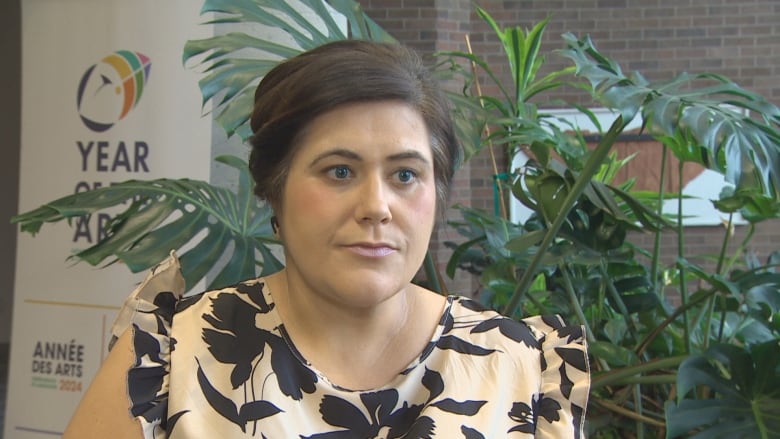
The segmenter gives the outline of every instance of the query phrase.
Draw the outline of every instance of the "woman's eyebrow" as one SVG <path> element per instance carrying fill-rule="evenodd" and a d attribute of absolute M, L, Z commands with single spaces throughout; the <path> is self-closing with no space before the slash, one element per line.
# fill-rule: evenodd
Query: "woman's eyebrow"
<path fill-rule="evenodd" d="M 310 167 L 315 165 L 319 162 L 327 158 L 332 157 L 339 157 L 355 161 L 362 161 L 362 157 L 358 154 L 353 151 L 346 149 L 339 148 L 325 151 L 316 156 L 310 163 Z"/>
<path fill-rule="evenodd" d="M 429 160 L 425 157 L 419 152 L 415 150 L 406 151 L 388 156 L 388 161 L 399 161 L 406 160 L 410 159 L 419 161 L 426 165 L 429 165 Z"/>
<path fill-rule="evenodd" d="M 332 157 L 338 157 L 354 161 L 363 161 L 362 156 L 355 152 L 348 149 L 339 148 L 325 151 L 316 156 L 310 163 L 310 167 L 327 158 Z M 414 160 L 419 161 L 428 166 L 431 162 L 419 152 L 415 150 L 409 150 L 387 156 L 387 161 L 393 161 Z"/>

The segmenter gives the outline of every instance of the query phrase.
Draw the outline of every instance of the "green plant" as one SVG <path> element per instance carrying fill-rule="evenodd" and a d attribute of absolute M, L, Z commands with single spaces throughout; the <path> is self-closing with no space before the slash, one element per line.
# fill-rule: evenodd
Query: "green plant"
<path fill-rule="evenodd" d="M 676 437 L 695 429 L 701 430 L 696 437 L 706 438 L 729 437 L 767 437 L 780 431 L 780 357 L 780 346 L 776 339 L 744 348 L 728 344 L 714 345 L 701 354 L 691 356 L 681 364 L 677 378 L 678 402 L 668 401 L 666 405 L 666 422 L 670 426 L 668 436 Z M 684 397 L 703 388 L 717 396 L 704 399 L 693 399 Z"/>
<path fill-rule="evenodd" d="M 190 288 L 215 268 L 215 264 L 229 249 L 231 258 L 215 273 L 211 285 L 225 285 L 256 274 L 258 265 L 262 273 L 271 273 L 278 270 L 281 264 L 272 253 L 272 246 L 276 243 L 270 225 L 270 210 L 262 207 L 252 193 L 248 168 L 245 162 L 233 156 L 223 156 L 216 159 L 239 171 L 238 192 L 213 186 L 203 181 L 159 179 L 148 181 L 129 181 L 57 199 L 29 212 L 17 216 L 12 220 L 21 224 L 21 230 L 35 234 L 47 222 L 54 222 L 91 214 L 127 203 L 128 207 L 110 220 L 106 226 L 106 238 L 86 249 L 76 253 L 72 256 L 96 266 L 113 257 L 125 264 L 134 272 L 146 270 L 165 258 L 170 250 L 192 245 L 181 254 L 185 284 Z M 255 260 L 255 252 L 262 254 L 262 259 Z"/>
<path fill-rule="evenodd" d="M 780 337 L 777 322 L 780 287 L 774 273 L 777 255 L 762 264 L 749 259 L 740 264 L 749 242 L 747 238 L 730 258 L 725 254 L 730 235 L 725 232 L 722 252 L 716 256 L 713 271 L 687 260 L 682 208 L 676 218 L 666 218 L 660 210 L 664 198 L 684 199 L 682 193 L 632 193 L 631 181 L 613 186 L 611 177 L 622 162 L 609 153 L 629 122 L 641 114 L 644 129 L 682 162 L 695 162 L 722 173 L 731 185 L 714 204 L 731 218 L 737 211 L 752 224 L 778 216 L 780 179 L 780 109 L 722 77 L 710 74 L 682 75 L 668 82 L 649 83 L 639 74 L 625 75 L 617 63 L 600 53 L 589 39 L 564 35 L 567 48 L 560 52 L 574 62 L 574 67 L 554 72 L 536 81 L 535 75 L 544 59 L 539 49 L 544 22 L 527 31 L 515 27 L 503 29 L 483 9 L 477 11 L 498 35 L 512 73 L 507 86 L 487 62 L 473 53 L 449 52 L 442 66 L 471 84 L 480 73 L 496 83 L 500 96 L 482 96 L 467 87 L 460 101 L 491 128 L 479 147 L 506 145 L 510 154 L 523 147 L 534 159 L 510 178 L 512 194 L 534 213 L 529 220 L 518 224 L 498 215 L 461 207 L 463 221 L 452 222 L 465 238 L 465 242 L 451 245 L 454 250 L 447 272 L 462 268 L 479 275 L 485 302 L 517 317 L 539 312 L 558 312 L 586 326 L 594 368 L 589 428 L 593 437 L 642 437 L 666 433 L 667 437 L 695 434 L 700 438 L 729 425 L 727 408 L 754 413 L 741 419 L 733 437 L 768 437 L 775 427 L 775 411 L 756 408 L 760 404 L 777 404 L 771 383 L 776 383 L 780 372 L 761 346 L 776 346 Z M 565 83 L 588 91 L 595 102 L 614 110 L 617 117 L 593 149 L 588 148 L 578 128 L 559 123 L 530 100 Z M 736 379 L 728 385 L 740 387 L 739 398 L 716 387 L 714 379 L 697 381 L 693 366 L 712 356 L 714 351 L 740 357 L 736 372 L 760 371 L 766 378 L 748 390 Z M 658 244 L 662 233 L 675 232 L 678 238 L 678 260 L 673 266 L 661 267 L 659 244 L 649 251 L 630 244 L 631 230 L 656 233 Z M 683 304 L 674 308 L 666 299 L 668 290 L 680 295 Z M 481 69 L 477 74 L 459 67 L 458 61 L 464 59 Z M 723 374 L 728 360 L 721 354 L 716 371 Z M 692 423 L 690 414 L 697 410 L 710 411 Z M 753 370 L 743 365 L 745 355 L 753 355 Z M 696 384 L 703 385 L 695 395 L 687 392 Z M 554 150 L 564 163 L 552 159 Z"/>
<path fill-rule="evenodd" d="M 235 133 L 245 140 L 252 134 L 248 124 L 254 101 L 254 89 L 261 78 L 280 61 L 328 42 L 347 39 L 366 39 L 391 42 L 395 40 L 364 13 L 358 3 L 352 0 L 309 0 L 301 2 L 320 23 L 305 15 L 288 1 L 278 0 L 266 0 L 261 2 L 250 0 L 205 0 L 201 14 L 216 13 L 217 17 L 206 24 L 243 24 L 269 26 L 289 37 L 293 44 L 280 44 L 267 37 L 252 36 L 243 32 L 233 32 L 204 39 L 187 41 L 183 51 L 183 62 L 204 56 L 199 62 L 207 75 L 199 82 L 204 102 L 213 101 L 217 115 L 215 119 L 225 130 L 229 137 Z M 336 12 L 346 19 L 346 32 L 334 17 L 331 10 Z"/>

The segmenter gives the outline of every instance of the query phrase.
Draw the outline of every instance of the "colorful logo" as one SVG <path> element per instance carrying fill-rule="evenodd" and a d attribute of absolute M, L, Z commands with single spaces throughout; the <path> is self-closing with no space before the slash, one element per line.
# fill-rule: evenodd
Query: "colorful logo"
<path fill-rule="evenodd" d="M 77 97 L 77 106 L 79 114 L 84 124 L 90 129 L 96 132 L 104 132 L 126 116 L 138 103 L 149 77 L 151 66 L 150 59 L 141 53 L 124 50 L 120 50 L 108 55 L 98 63 L 88 68 L 80 80 Z"/>

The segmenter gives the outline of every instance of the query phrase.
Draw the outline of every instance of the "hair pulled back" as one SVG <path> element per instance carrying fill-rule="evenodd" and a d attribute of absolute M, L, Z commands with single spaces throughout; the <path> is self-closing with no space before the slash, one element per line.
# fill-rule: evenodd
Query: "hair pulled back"
<path fill-rule="evenodd" d="M 418 55 L 410 49 L 397 44 L 354 40 L 346 40 L 326 44 L 282 62 L 274 68 L 262 79 L 255 92 L 254 106 L 250 121 L 253 135 L 250 139 L 251 149 L 249 165 L 255 184 L 255 194 L 277 206 L 280 201 L 298 136 L 314 118 L 341 105 L 352 103 L 391 100 L 402 101 L 419 112 L 430 134 L 437 199 L 440 208 L 445 204 L 460 151 L 449 111 L 448 102 Z"/>

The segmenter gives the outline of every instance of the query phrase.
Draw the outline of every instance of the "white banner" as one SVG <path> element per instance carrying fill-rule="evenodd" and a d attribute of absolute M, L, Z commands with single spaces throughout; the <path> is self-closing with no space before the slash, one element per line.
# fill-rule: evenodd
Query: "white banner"
<path fill-rule="evenodd" d="M 19 212 L 25 212 L 60 196 L 129 179 L 175 178 L 184 177 L 208 180 L 211 161 L 212 119 L 201 117 L 201 97 L 197 86 L 198 74 L 182 66 L 182 50 L 186 40 L 207 37 L 214 29 L 200 24 L 199 0 L 25 0 L 22 4 L 22 114 Z M 59 436 L 106 353 L 109 329 L 119 306 L 141 278 L 120 264 L 101 269 L 65 261 L 74 249 L 84 249 L 99 239 L 99 226 L 107 217 L 95 214 L 90 220 L 44 227 L 39 235 L 19 234 L 18 242 L 8 395 L 4 437 L 16 439 Z"/>

